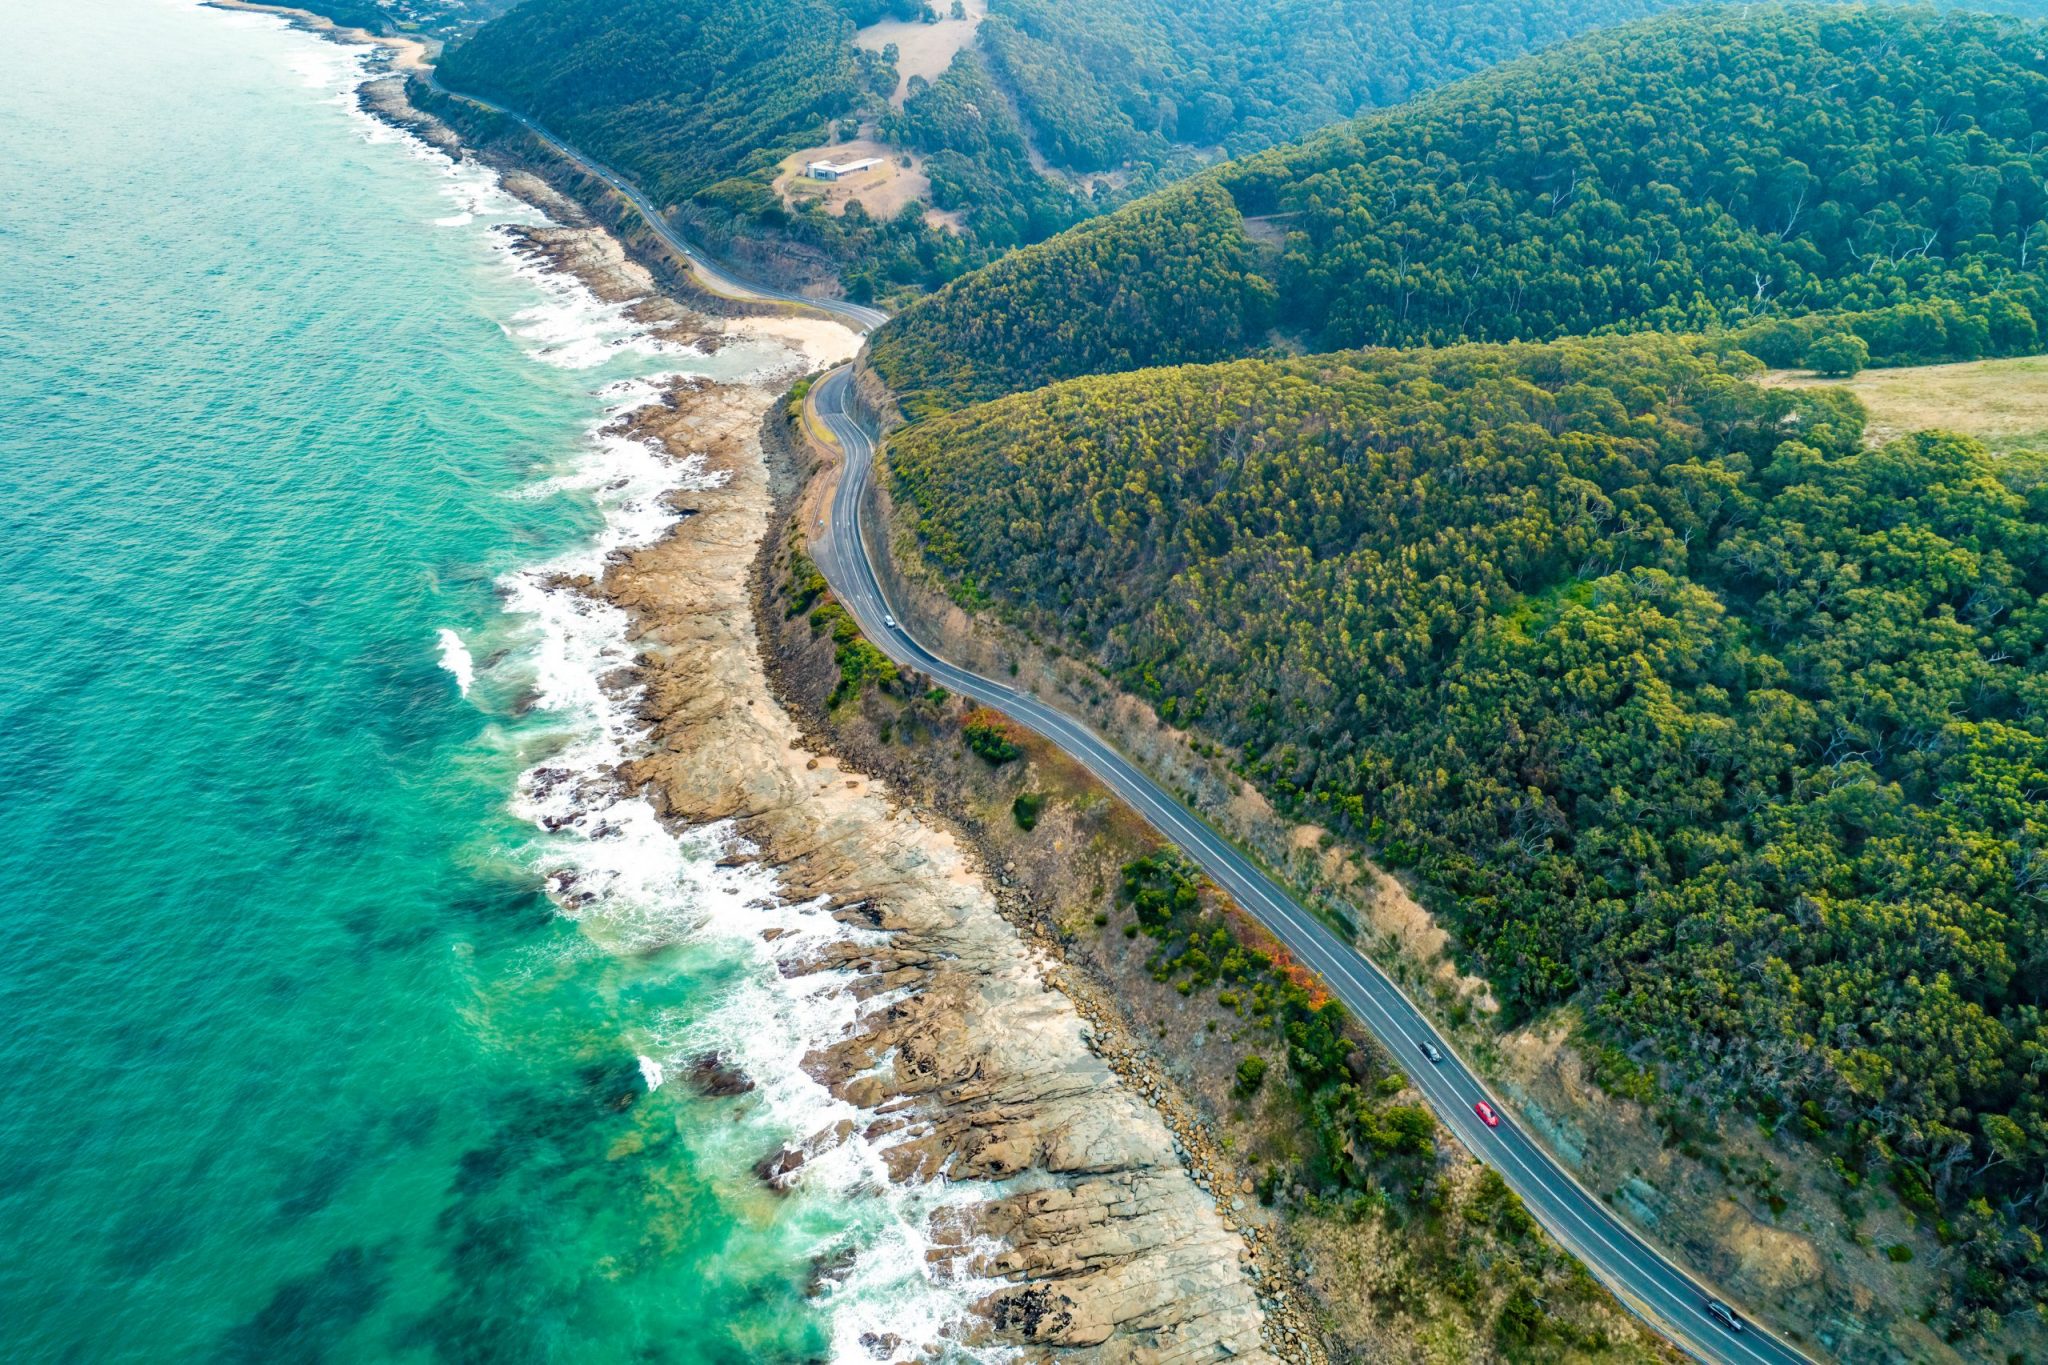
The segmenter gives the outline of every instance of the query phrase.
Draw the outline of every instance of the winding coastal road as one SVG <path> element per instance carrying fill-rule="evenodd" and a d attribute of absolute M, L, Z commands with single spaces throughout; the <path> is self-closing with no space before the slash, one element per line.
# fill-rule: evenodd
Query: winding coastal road
<path fill-rule="evenodd" d="M 418 78 L 438 94 L 476 106 L 515 123 L 551 147 L 561 157 L 602 182 L 634 206 L 655 234 L 672 250 L 687 261 L 700 283 L 712 293 L 741 300 L 798 304 L 846 321 L 862 332 L 869 332 L 888 320 L 888 314 L 876 308 L 840 299 L 817 298 L 760 284 L 740 278 L 681 235 L 632 181 L 581 151 L 534 120 L 517 111 L 480 96 L 450 89 L 439 83 L 437 71 L 430 67 L 418 73 Z"/>
<path fill-rule="evenodd" d="M 1544 1227 L 1584 1262 L 1620 1299 L 1686 1352 L 1717 1365 L 1791 1365 L 1808 1357 L 1750 1322 L 1732 1331 L 1707 1311 L 1714 1294 L 1649 1245 L 1511 1119 L 1506 1109 L 1393 981 L 1310 914 L 1294 897 L 1083 722 L 1037 698 L 954 665 L 923 645 L 905 629 L 880 584 L 861 522 L 874 467 L 875 442 L 850 405 L 850 367 L 841 367 L 815 385 L 816 409 L 846 456 L 829 516 L 822 528 L 809 528 L 812 556 L 840 601 L 871 641 L 892 659 L 981 704 L 990 706 L 1060 747 L 1153 824 L 1326 982 L 1349 1011 L 1385 1045 L 1443 1122 L 1472 1152 L 1498 1170 Z M 1484 1124 L 1473 1106 L 1484 1100 L 1500 1115 L 1497 1128 Z M 1442 1061 L 1433 1064 L 1421 1049 L 1425 1042 L 1437 1049 Z"/>
<path fill-rule="evenodd" d="M 1707 1310 L 1714 1293 L 1648 1244 L 1521 1127 L 1396 983 L 1309 913 L 1292 895 L 1086 724 L 1033 696 L 957 666 L 925 647 L 902 626 L 879 581 L 861 519 L 874 472 L 875 440 L 851 405 L 851 366 L 841 366 L 813 386 L 815 407 L 845 455 L 828 519 L 810 535 L 812 555 L 836 596 L 872 642 L 893 660 L 980 704 L 990 706 L 1062 748 L 1171 840 L 1326 982 L 1349 1011 L 1387 1048 L 1445 1125 L 1469 1150 L 1500 1172 L 1542 1226 L 1578 1257 L 1620 1300 L 1686 1353 L 1714 1365 L 1798 1365 L 1809 1357 L 1747 1319 L 1733 1331 Z M 735 275 L 681 236 L 633 183 L 518 112 L 477 96 L 445 89 L 430 69 L 420 77 L 439 94 L 469 102 L 514 122 L 629 201 L 709 290 L 732 298 L 805 305 L 868 332 L 889 320 L 882 310 L 842 300 L 815 298 L 754 283 Z M 1498 1126 L 1488 1126 L 1474 1108 L 1484 1101 L 1497 1113 Z M 1441 1060 L 1432 1063 L 1423 1046 L 1434 1047 Z"/>

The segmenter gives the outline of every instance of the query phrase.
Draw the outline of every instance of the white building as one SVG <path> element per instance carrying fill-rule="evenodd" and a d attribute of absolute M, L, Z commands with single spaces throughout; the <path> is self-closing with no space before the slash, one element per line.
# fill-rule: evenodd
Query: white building
<path fill-rule="evenodd" d="M 808 177 L 819 180 L 832 181 L 867 170 L 882 164 L 882 157 L 867 157 L 844 162 L 822 161 L 808 161 L 805 166 L 805 173 Z"/>

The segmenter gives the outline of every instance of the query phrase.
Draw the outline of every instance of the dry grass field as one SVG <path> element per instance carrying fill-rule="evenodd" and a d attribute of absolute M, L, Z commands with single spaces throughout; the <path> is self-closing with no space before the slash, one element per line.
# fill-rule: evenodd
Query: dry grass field
<path fill-rule="evenodd" d="M 1978 437 L 1994 450 L 2048 449 L 2048 356 L 1925 366 L 1867 370 L 1849 381 L 1827 380 L 1806 372 L 1774 371 L 1763 382 L 1793 386 L 1839 384 L 1855 393 L 1870 413 L 1869 439 L 1876 444 L 1919 429 L 1940 428 Z"/>
<path fill-rule="evenodd" d="M 964 19 L 950 19 L 950 0 L 932 0 L 933 8 L 943 17 L 934 24 L 886 20 L 860 30 L 855 37 L 856 46 L 879 53 L 886 45 L 894 43 L 900 52 L 896 63 L 900 79 L 891 101 L 900 109 L 906 97 L 908 81 L 914 75 L 934 82 L 948 67 L 956 54 L 971 43 L 986 12 L 986 0 L 963 0 Z"/>

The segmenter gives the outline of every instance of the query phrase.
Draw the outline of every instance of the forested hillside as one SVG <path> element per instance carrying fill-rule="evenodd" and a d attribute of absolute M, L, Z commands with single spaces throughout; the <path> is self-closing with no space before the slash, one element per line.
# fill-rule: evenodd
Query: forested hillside
<path fill-rule="evenodd" d="M 440 78 L 453 89 L 477 92 L 524 111 L 583 148 L 630 171 L 658 204 L 678 203 L 744 167 L 752 159 L 801 145 L 823 121 L 854 111 L 871 90 L 894 88 L 894 73 L 851 46 L 860 0 L 605 0 L 531 0 L 443 55 Z"/>
<path fill-rule="evenodd" d="M 1188 357 L 1195 337 L 1211 338 L 1199 353 L 1213 355 L 1257 346 L 1275 307 L 1273 285 L 1258 274 L 1252 243 L 1240 232 L 1230 199 L 1219 187 L 1205 181 L 1175 188 L 1075 229 L 1050 245 L 1017 251 L 987 269 L 987 289 L 943 291 L 916 311 L 926 321 L 905 332 L 892 323 L 874 341 L 873 357 L 894 381 L 914 364 L 911 349 L 934 334 L 930 319 L 943 318 L 948 393 L 999 393 L 1015 387 L 1014 375 L 1111 372 Z M 917 416 L 949 406 L 940 395 L 905 388 L 906 413 Z M 1089 316 L 1062 320 L 1066 301 L 1077 296 L 1095 301 Z M 1132 251 L 1134 238 L 1162 244 L 1158 251 Z M 1000 290 L 1001 307 L 986 306 Z"/>
<path fill-rule="evenodd" d="M 1244 352 L 1271 325 L 1312 348 L 1551 337 L 1616 328 L 1702 329 L 1823 311 L 1839 312 L 1882 362 L 2030 351 L 2048 314 L 2048 56 L 2041 27 L 2018 20 L 1924 10 L 1747 7 L 1679 14 L 1588 37 L 1311 139 L 1205 172 L 1193 183 L 1207 190 L 1143 204 L 1086 235 L 1065 235 L 957 283 L 904 315 L 875 345 L 877 367 L 916 406 L 961 403 L 1102 368 L 1100 356 L 1147 362 L 1201 361 Z M 1162 305 L 1113 286 L 1125 263 L 1138 263 L 1160 293 L 1205 300 L 1191 324 L 1162 335 L 1148 323 Z M 1257 267 L 1273 290 L 1217 285 L 1209 263 L 1246 256 L 1246 217 L 1274 244 Z M 1086 335 L 1091 347 L 1069 351 L 1057 338 Z M 1005 316 L 1000 337 L 982 330 L 993 315 Z"/>
<path fill-rule="evenodd" d="M 959 216 L 972 242 L 965 252 L 952 242 L 944 252 L 926 248 L 917 259 L 850 258 L 841 274 L 855 297 L 880 297 L 893 287 L 937 283 L 960 273 L 970 258 L 977 263 L 1024 243 L 1040 241 L 1096 212 L 1096 197 L 1034 167 L 1031 144 L 1004 95 L 995 87 L 981 59 L 971 50 L 960 53 L 937 81 L 915 82 L 903 109 L 881 116 L 880 129 L 891 143 L 925 155 L 933 205 Z"/>
<path fill-rule="evenodd" d="M 1055 164 L 1078 171 L 1123 170 L 1140 175 L 1184 161 L 1191 150 L 1217 148 L 1233 155 L 1259 150 L 1584 32 L 1642 17 L 1686 0 L 1473 0 L 1455 5 L 1394 5 L 1382 0 L 1223 0 L 1194 6 L 1173 0 L 1126 0 L 1083 6 L 1052 0 L 993 0 L 981 43 L 998 75 L 1012 90 L 1041 152 Z"/>
<path fill-rule="evenodd" d="M 690 205 L 740 231 L 772 231 L 810 245 L 838 263 L 858 298 L 918 292 L 1200 168 L 1222 155 L 1256 150 L 1587 30 L 1654 12 L 1686 0 L 1475 0 L 1453 7 L 1389 5 L 1380 0 L 1243 0 L 1191 7 L 1158 0 L 1103 0 L 1082 8 L 1040 0 L 992 0 L 976 41 L 937 80 L 914 79 L 905 109 L 888 106 L 896 74 L 883 55 L 856 51 L 853 31 L 884 16 L 939 21 L 947 5 L 900 0 L 531 0 L 446 53 L 441 76 L 452 88 L 483 94 L 526 112 L 632 176 L 665 204 Z M 885 223 L 790 212 L 769 186 L 780 156 L 863 126 L 900 146 L 930 157 L 931 205 L 959 216 L 965 235 L 924 221 L 921 203 Z"/>
<path fill-rule="evenodd" d="M 1876 1182 L 1941 1223 L 1958 1262 L 1953 1300 L 1935 1306 L 1951 1327 L 1991 1326 L 2048 1286 L 2032 1196 L 2048 1177 L 2048 1112 L 2040 1086 L 2048 1029 L 2048 457 L 1992 458 L 1972 442 L 1930 434 L 1864 450 L 1859 410 L 1839 392 L 1760 389 L 1682 339 L 1620 338 L 1239 362 L 1080 380 L 908 427 L 891 442 L 894 489 L 928 556 L 972 604 L 1003 603 L 1156 702 L 1165 717 L 1223 741 L 1282 806 L 1365 837 L 1441 894 L 1440 908 L 1515 1015 L 1577 996 L 1606 1040 L 1683 1087 L 1820 1146 L 1852 1184 Z"/>

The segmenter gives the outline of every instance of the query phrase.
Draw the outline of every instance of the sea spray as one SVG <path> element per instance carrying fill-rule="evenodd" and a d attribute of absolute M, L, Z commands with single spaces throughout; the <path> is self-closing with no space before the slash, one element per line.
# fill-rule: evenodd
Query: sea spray
<path fill-rule="evenodd" d="M 882 1144 L 864 1136 L 862 1111 L 837 1097 L 804 1070 L 804 1058 L 855 1031 L 863 1014 L 893 1004 L 891 996 L 858 1001 L 848 972 L 794 970 L 834 943 L 883 941 L 881 934 L 844 925 L 822 902 L 788 902 L 769 871 L 732 857 L 753 853 L 725 823 L 678 833 L 665 827 L 646 798 L 626 789 L 618 772 L 647 745 L 628 614 L 588 590 L 619 555 L 657 542 L 680 518 L 674 494 L 718 489 L 727 479 L 693 452 L 675 453 L 632 433 L 632 415 L 661 397 L 680 370 L 616 381 L 599 390 L 608 407 L 573 468 L 531 484 L 522 497 L 588 496 L 603 514 L 602 526 L 585 546 L 500 579 L 506 612 L 531 622 L 532 644 L 500 665 L 528 689 L 534 711 L 556 718 L 560 747 L 522 773 L 514 808 L 545 834 L 531 864 L 559 908 L 613 954 L 645 954 L 688 940 L 742 967 L 707 1010 L 650 1019 L 636 1042 L 638 1071 L 649 1093 L 706 1054 L 727 1059 L 757 1085 L 734 1135 L 739 1160 L 786 1145 L 807 1154 L 786 1219 L 793 1251 L 812 1260 L 815 1298 L 829 1318 L 834 1360 L 871 1359 L 873 1343 L 893 1337 L 920 1344 L 959 1336 L 969 1303 L 998 1287 L 995 1281 L 939 1281 L 931 1270 L 933 1214 L 987 1198 L 990 1189 L 956 1184 L 899 1185 L 890 1179 Z M 537 363 L 573 370 L 590 370 L 632 355 L 673 362 L 698 357 L 698 349 L 657 339 L 631 318 L 631 305 L 605 303 L 575 277 L 554 270 L 507 233 L 493 232 L 517 271 L 545 291 L 549 300 L 521 313 L 514 331 Z M 719 358 L 763 372 L 801 370 L 801 360 L 772 342 L 729 346 Z M 1012 1358 L 1009 1348 L 988 1345 L 972 1354 L 991 1362 Z"/>
<path fill-rule="evenodd" d="M 564 746 L 522 774 L 517 810 L 549 835 L 533 862 L 560 909 L 614 954 L 648 954 L 683 941 L 706 947 L 739 968 L 708 1009 L 653 1019 L 636 1043 L 641 1074 L 650 1090 L 703 1056 L 718 1055 L 756 1083 L 743 1124 L 733 1132 L 735 1170 L 782 1146 L 805 1153 L 788 1218 L 792 1249 L 815 1262 L 816 1293 L 830 1320 L 835 1359 L 868 1359 L 866 1345 L 890 1335 L 921 1343 L 958 1334 L 969 1302 L 996 1287 L 993 1282 L 936 1282 L 928 1269 L 933 1213 L 986 1198 L 987 1190 L 963 1185 L 898 1186 L 890 1179 L 881 1145 L 864 1137 L 865 1117 L 804 1071 L 804 1058 L 855 1031 L 864 1012 L 888 1008 L 893 996 L 857 1001 L 847 972 L 797 970 L 833 943 L 882 943 L 884 935 L 843 924 L 823 902 L 790 902 L 727 823 L 673 834 L 645 798 L 627 790 L 617 774 L 646 744 L 627 613 L 585 589 L 619 553 L 655 543 L 677 519 L 672 493 L 716 489 L 725 479 L 694 455 L 676 456 L 630 434 L 630 417 L 660 391 L 655 381 L 633 379 L 606 388 L 613 413 L 593 428 L 581 466 L 533 485 L 529 497 L 583 490 L 604 510 L 604 527 L 585 548 L 507 576 L 501 584 L 508 611 L 532 620 L 536 639 L 509 667 L 525 671 L 535 710 L 561 718 Z M 983 1360 L 1005 1360 L 1008 1350 L 991 1346 L 976 1353 Z"/>
<path fill-rule="evenodd" d="M 451 628 L 443 627 L 437 633 L 440 666 L 452 675 L 461 696 L 468 697 L 474 678 L 474 660 L 458 632 Z"/>
<path fill-rule="evenodd" d="M 658 338 L 630 316 L 634 301 L 605 302 L 574 278 L 557 271 L 530 251 L 519 251 L 519 271 L 547 295 L 547 300 L 517 314 L 507 332 L 525 345 L 532 359 L 571 370 L 591 369 L 624 355 L 666 358 L 692 355 L 694 348 Z"/>

